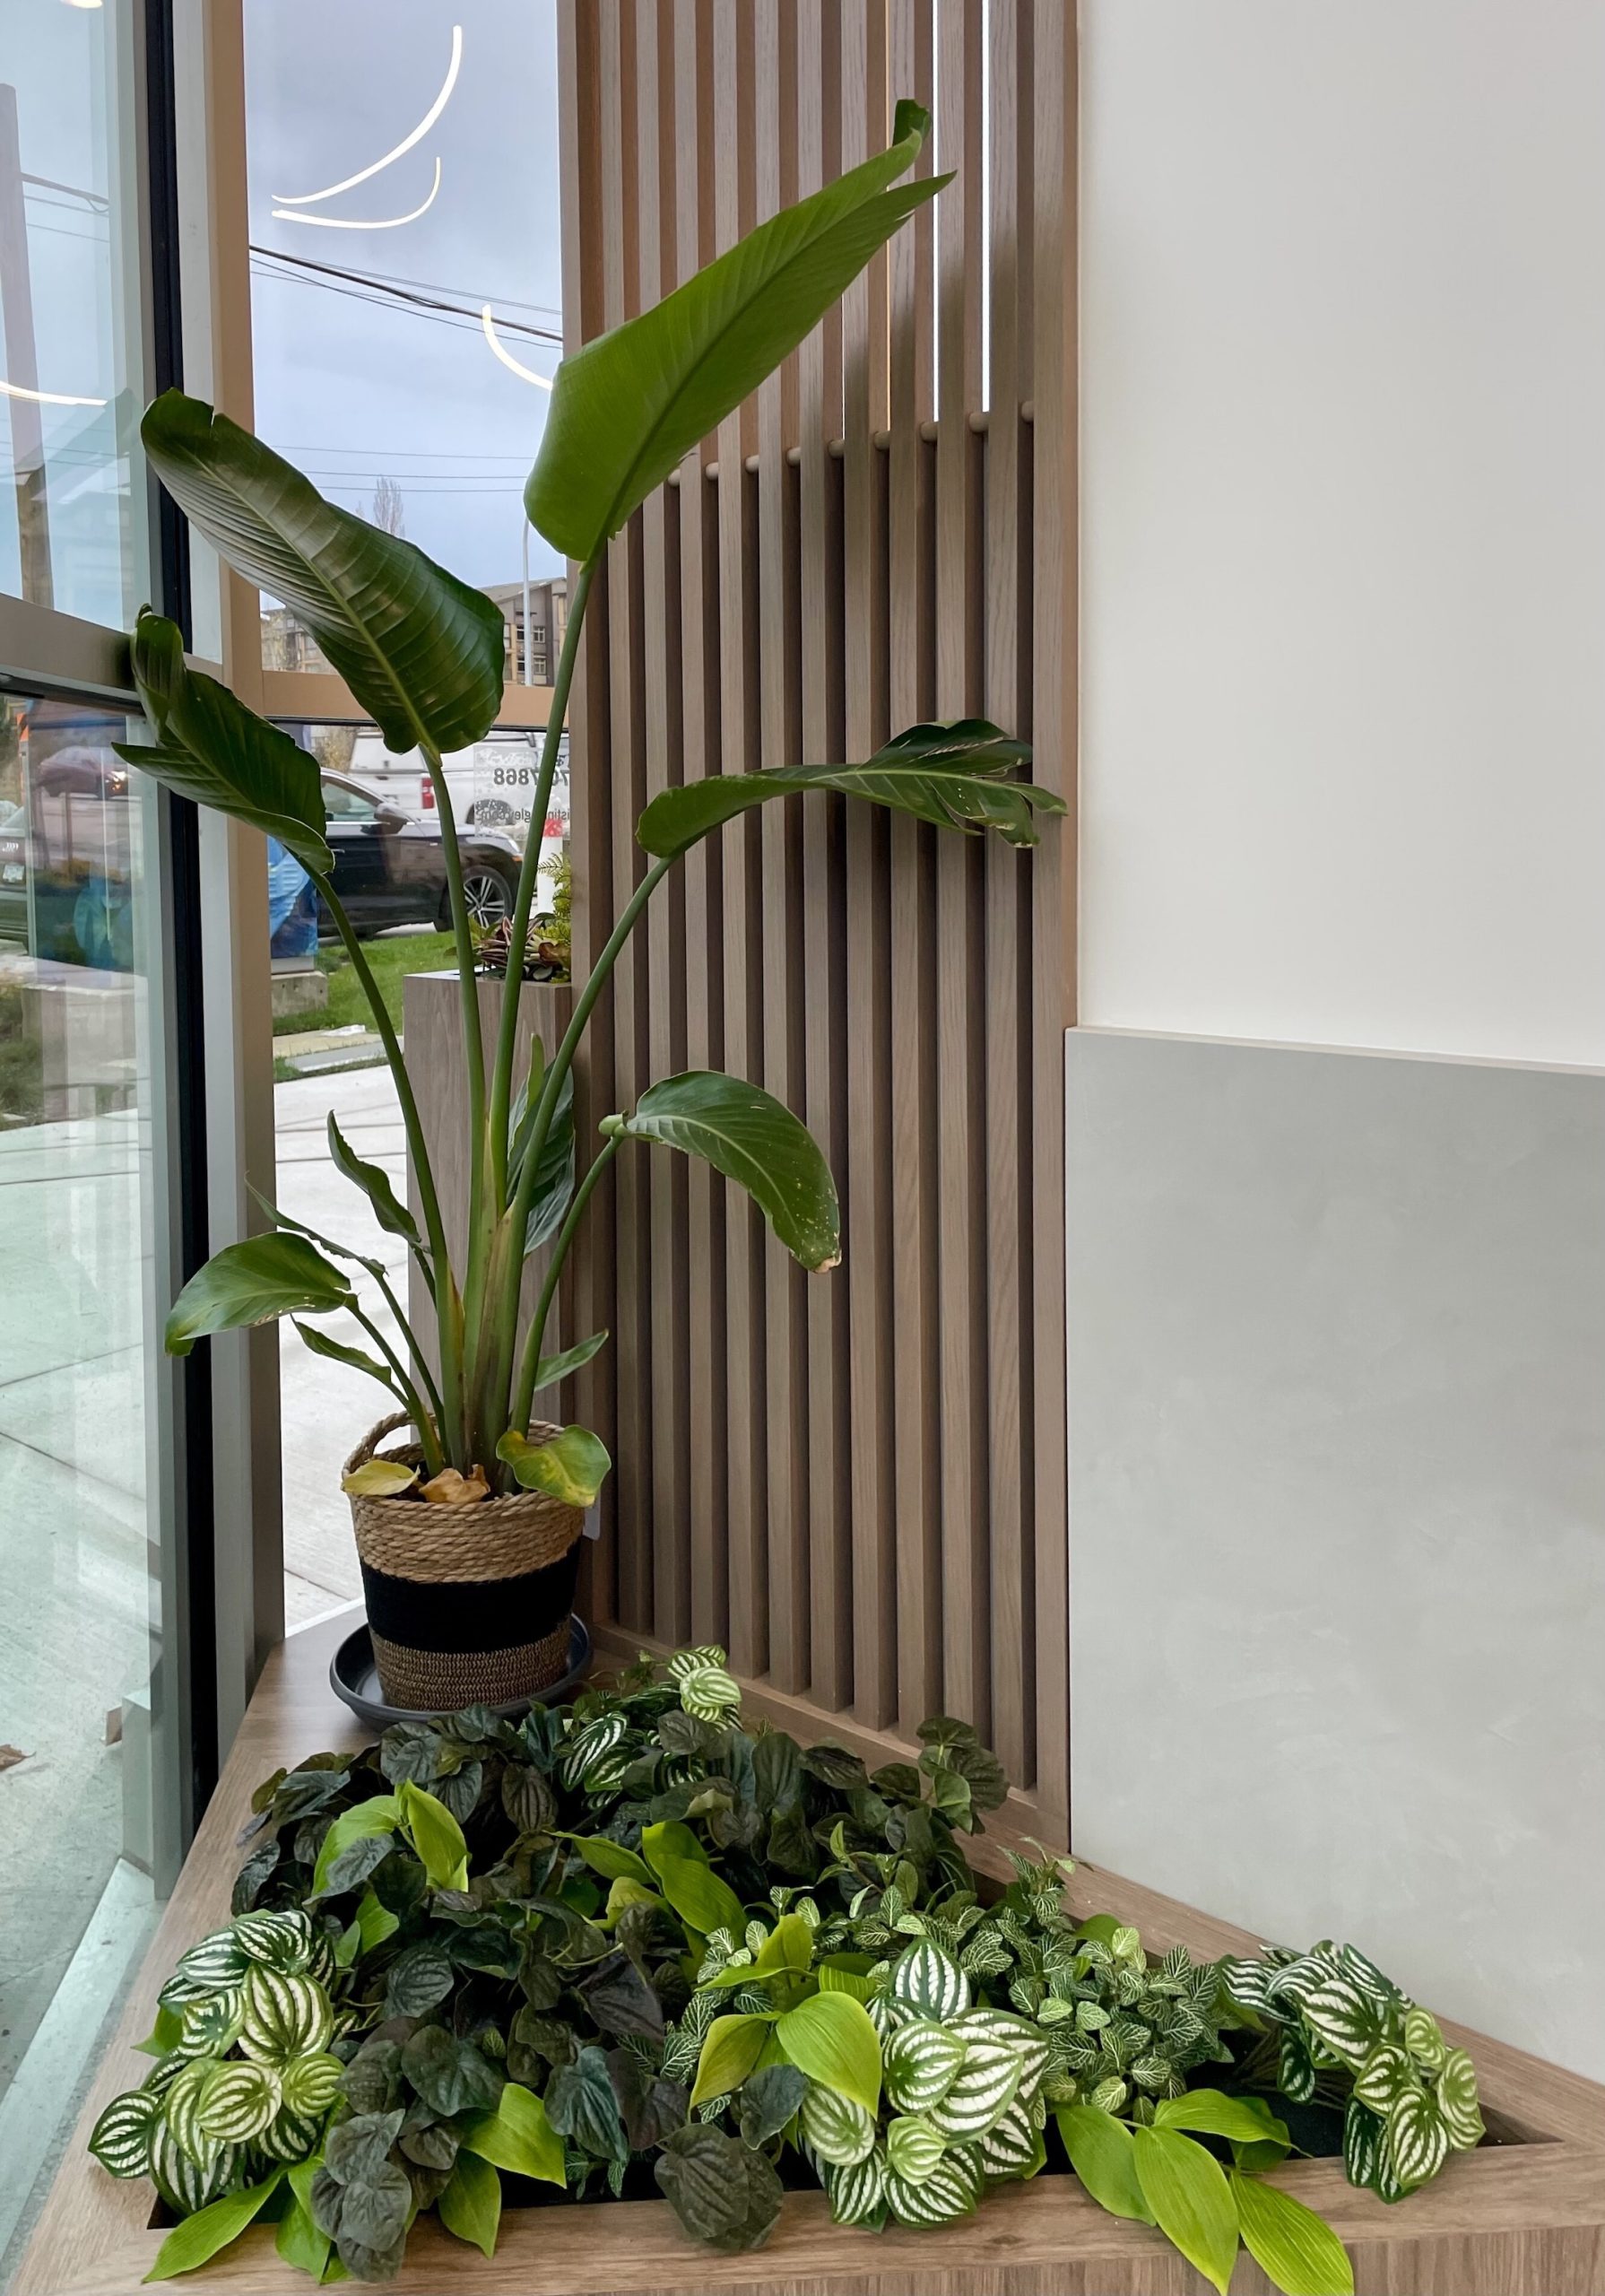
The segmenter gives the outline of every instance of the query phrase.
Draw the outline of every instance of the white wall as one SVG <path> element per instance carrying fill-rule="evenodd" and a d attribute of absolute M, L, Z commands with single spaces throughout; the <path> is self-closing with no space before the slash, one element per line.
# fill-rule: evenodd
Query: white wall
<path fill-rule="evenodd" d="M 1084 654 L 1083 1020 L 1097 1024 L 1570 1063 L 1605 1063 L 1605 6 L 1597 0 L 1083 0 Z"/>

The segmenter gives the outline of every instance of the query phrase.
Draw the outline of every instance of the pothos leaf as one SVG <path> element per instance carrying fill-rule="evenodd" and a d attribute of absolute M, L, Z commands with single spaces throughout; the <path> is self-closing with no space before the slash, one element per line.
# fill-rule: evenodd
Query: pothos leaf
<path fill-rule="evenodd" d="M 731 2253 L 759 2247 L 777 2219 L 783 2196 L 779 2179 L 765 2155 L 708 2124 L 690 2123 L 672 2134 L 654 2166 L 656 2180 L 691 2236 L 721 2252 Z"/>
<path fill-rule="evenodd" d="M 806 2078 L 794 2066 L 776 2063 L 754 2073 L 742 2084 L 740 2103 L 740 2126 L 743 2143 L 759 2148 L 782 2131 L 798 2111 L 808 2088 Z"/>

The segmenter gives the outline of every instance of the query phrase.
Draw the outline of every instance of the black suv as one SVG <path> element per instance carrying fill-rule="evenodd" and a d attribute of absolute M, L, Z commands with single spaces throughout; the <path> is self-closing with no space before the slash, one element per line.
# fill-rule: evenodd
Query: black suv
<path fill-rule="evenodd" d="M 451 921 L 443 845 L 438 819 L 415 818 L 345 776 L 325 772 L 322 777 L 327 839 L 334 857 L 333 883 L 359 933 L 369 934 L 393 925 L 424 922 L 446 929 Z M 486 930 L 502 922 L 512 911 L 521 860 L 520 848 L 512 838 L 492 828 L 464 827 L 458 830 L 467 905 L 473 924 Z M 334 933 L 334 919 L 325 911 L 320 917 L 320 932 Z"/>

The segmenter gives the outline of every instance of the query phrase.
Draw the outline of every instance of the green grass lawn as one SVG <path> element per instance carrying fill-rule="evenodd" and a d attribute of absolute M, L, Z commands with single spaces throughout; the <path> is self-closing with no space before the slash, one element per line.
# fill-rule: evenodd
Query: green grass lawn
<path fill-rule="evenodd" d="M 453 943 L 449 934 L 394 935 L 365 943 L 365 952 L 387 1009 L 398 1031 L 403 1028 L 403 981 L 412 973 L 445 969 L 453 962 Z M 317 1029 L 373 1024 L 367 999 L 343 949 L 321 949 L 316 961 L 329 978 L 329 1002 L 325 1012 L 286 1016 L 274 1020 L 274 1036 L 308 1033 Z"/>

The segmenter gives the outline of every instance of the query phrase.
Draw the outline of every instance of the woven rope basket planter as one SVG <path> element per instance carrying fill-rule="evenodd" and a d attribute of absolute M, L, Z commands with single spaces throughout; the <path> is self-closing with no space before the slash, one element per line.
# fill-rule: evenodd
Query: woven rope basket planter
<path fill-rule="evenodd" d="M 397 1706 L 449 1713 L 477 1702 L 494 1706 L 529 1697 L 560 1680 L 568 1670 L 571 1616 L 585 1512 L 533 1491 L 454 1508 L 417 1500 L 351 1496 L 351 1504 L 375 1660 L 385 1697 Z M 410 1424 L 405 1414 L 395 1414 L 373 1426 L 345 1464 L 349 1474 L 372 1458 L 384 1439 Z M 420 1449 L 408 1444 L 384 1454 L 409 1465 L 421 1465 Z M 531 1427 L 532 1439 L 546 1440 L 560 1431 L 546 1423 Z"/>

